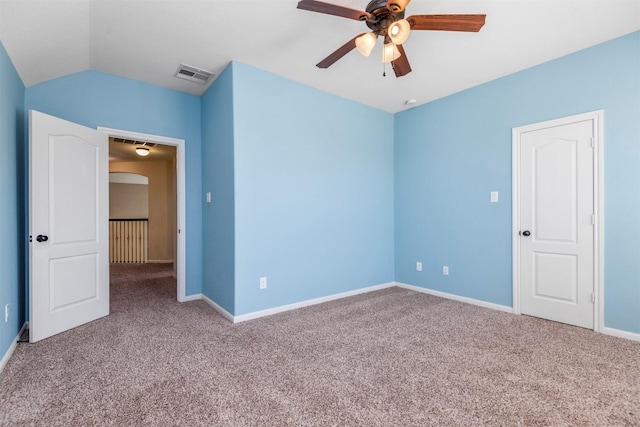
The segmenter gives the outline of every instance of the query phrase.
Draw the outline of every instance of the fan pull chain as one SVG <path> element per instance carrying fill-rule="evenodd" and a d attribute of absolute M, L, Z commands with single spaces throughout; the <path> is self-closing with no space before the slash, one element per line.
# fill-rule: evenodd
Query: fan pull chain
<path fill-rule="evenodd" d="M 383 77 L 386 77 L 386 63 L 383 62 Z"/>

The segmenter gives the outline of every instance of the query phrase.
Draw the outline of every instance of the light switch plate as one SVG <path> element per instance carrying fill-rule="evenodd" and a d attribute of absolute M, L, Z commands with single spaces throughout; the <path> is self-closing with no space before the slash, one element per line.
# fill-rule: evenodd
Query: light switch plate
<path fill-rule="evenodd" d="M 490 201 L 493 203 L 497 203 L 499 200 L 499 193 L 496 191 L 494 191 L 490 193 Z"/>

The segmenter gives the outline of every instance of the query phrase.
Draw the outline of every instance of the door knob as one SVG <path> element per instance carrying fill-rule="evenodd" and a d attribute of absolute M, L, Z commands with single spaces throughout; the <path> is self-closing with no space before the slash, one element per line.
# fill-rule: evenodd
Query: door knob
<path fill-rule="evenodd" d="M 44 242 L 48 241 L 48 236 L 46 235 L 38 235 L 36 238 L 37 241 L 40 242 Z"/>
<path fill-rule="evenodd" d="M 521 232 L 521 235 L 526 236 L 530 236 L 530 234 L 531 234 L 529 230 L 524 230 L 526 231 Z"/>

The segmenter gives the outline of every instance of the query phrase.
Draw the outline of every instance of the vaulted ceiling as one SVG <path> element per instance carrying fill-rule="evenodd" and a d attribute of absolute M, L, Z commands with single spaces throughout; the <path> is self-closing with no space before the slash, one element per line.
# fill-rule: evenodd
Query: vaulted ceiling
<path fill-rule="evenodd" d="M 363 22 L 297 9 L 297 0 L 0 0 L 0 38 L 26 87 L 68 74 L 90 69 L 109 73 L 198 95 L 207 87 L 173 77 L 181 63 L 220 73 L 233 59 L 310 86 L 390 112 L 396 112 L 408 108 L 404 101 L 414 99 L 421 104 L 640 29 L 640 0 L 413 0 L 407 7 L 407 16 L 418 14 L 487 14 L 486 23 L 479 33 L 432 31 L 414 31 L 404 44 L 413 72 L 397 79 L 389 65 L 384 78 L 379 44 L 370 57 L 363 57 L 355 49 L 328 69 L 319 69 L 314 65 L 356 35 L 368 30 Z M 367 0 L 331 0 L 335 4 L 364 11 Z"/>

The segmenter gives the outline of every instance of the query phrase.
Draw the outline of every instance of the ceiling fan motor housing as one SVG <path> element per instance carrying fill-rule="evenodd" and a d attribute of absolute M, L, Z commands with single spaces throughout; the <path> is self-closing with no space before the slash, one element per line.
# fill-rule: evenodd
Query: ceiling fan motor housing
<path fill-rule="evenodd" d="M 391 5 L 392 11 L 387 6 L 387 0 L 373 0 L 367 5 L 366 10 L 370 15 L 370 18 L 366 20 L 366 25 L 375 33 L 384 37 L 387 36 L 387 28 L 394 22 L 404 18 L 405 12 L 404 10 L 397 12 L 398 6 Z"/>

